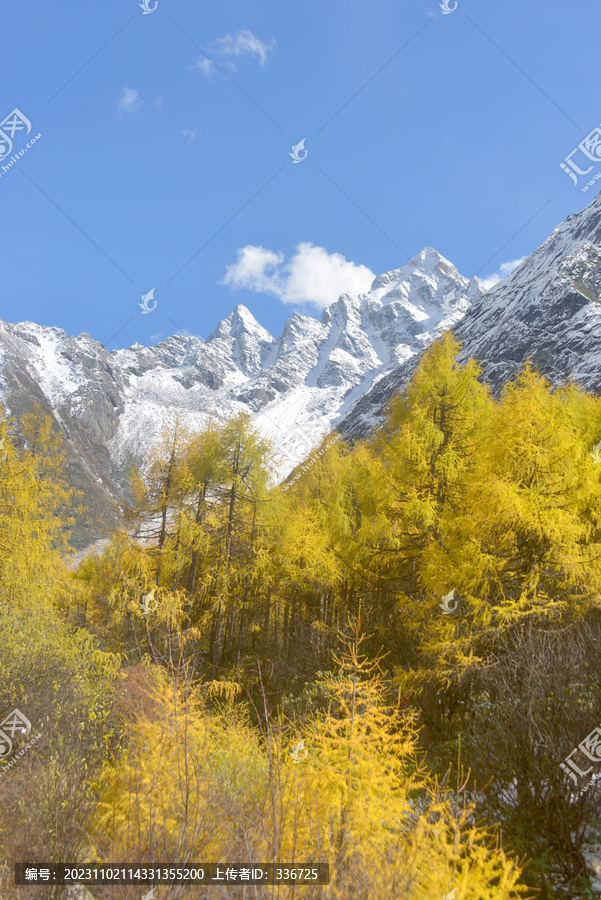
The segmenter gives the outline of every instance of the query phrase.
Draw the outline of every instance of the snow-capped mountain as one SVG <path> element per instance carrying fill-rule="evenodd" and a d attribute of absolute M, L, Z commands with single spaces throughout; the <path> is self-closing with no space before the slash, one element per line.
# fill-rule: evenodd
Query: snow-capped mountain
<path fill-rule="evenodd" d="M 475 359 L 480 362 L 484 378 L 496 394 L 528 358 L 554 384 L 572 378 L 593 392 L 601 393 L 601 193 L 587 208 L 567 218 L 542 245 L 523 261 L 509 276 L 475 298 L 466 314 L 452 331 L 463 344 L 460 360 Z M 388 374 L 366 393 L 338 428 L 346 438 L 359 437 L 369 432 L 379 420 L 390 396 L 409 380 L 418 358 L 414 357 Z"/>
<path fill-rule="evenodd" d="M 431 248 L 425 248 L 404 266 L 376 278 L 368 292 L 357 296 L 346 293 L 324 310 L 321 320 L 293 313 L 276 339 L 241 305 L 221 321 L 206 341 L 190 336 L 173 336 L 152 347 L 135 346 L 110 353 L 87 334 L 72 338 L 63 331 L 30 323 L 10 324 L 0 321 L 0 400 L 17 416 L 37 404 L 54 418 L 64 434 L 70 482 L 85 491 L 93 527 L 80 531 L 78 542 L 87 543 L 102 519 L 114 524 L 118 516 L 118 502 L 127 490 L 126 476 L 131 460 L 143 465 L 149 449 L 177 418 L 192 431 L 201 429 L 210 418 L 221 420 L 240 410 L 249 413 L 280 454 L 278 477 L 285 477 L 334 426 L 346 439 L 364 435 L 376 425 L 392 393 L 405 385 L 425 348 L 442 332 L 451 327 L 463 343 L 462 357 L 480 360 L 484 377 L 497 392 L 527 357 L 555 382 L 571 376 L 591 390 L 601 391 L 601 194 L 585 210 L 569 218 L 509 276 L 487 292 L 480 280 L 463 278 L 452 264 Z"/>
<path fill-rule="evenodd" d="M 403 267 L 376 278 L 369 292 L 358 296 L 346 293 L 324 311 L 320 321 L 294 312 L 276 339 L 241 305 L 222 321 L 205 341 L 193 336 L 173 336 L 152 347 L 135 346 L 110 353 L 87 334 L 71 337 L 61 330 L 29 323 L 11 324 L 0 322 L 0 397 L 12 413 L 19 414 L 36 402 L 56 419 L 66 440 L 71 481 L 85 491 L 93 516 L 107 510 L 124 490 L 124 476 L 132 459 L 142 464 L 149 448 L 176 417 L 191 430 L 200 430 L 210 417 L 223 419 L 238 411 L 247 411 L 282 453 L 278 472 L 282 478 L 302 460 L 316 442 L 350 412 L 361 396 L 388 373 L 418 354 L 442 331 L 456 325 L 485 291 L 480 280 L 462 278 L 453 265 L 431 248 L 425 248 Z"/>
<path fill-rule="evenodd" d="M 527 358 L 555 383 L 571 377 L 590 390 L 597 392 L 601 389 L 601 194 L 588 208 L 570 217 L 552 232 L 549 238 L 508 277 L 492 288 L 484 303 L 480 298 L 474 303 L 469 316 L 454 332 L 464 344 L 463 358 L 470 356 L 481 361 L 485 377 L 496 391 L 512 375 Z"/>

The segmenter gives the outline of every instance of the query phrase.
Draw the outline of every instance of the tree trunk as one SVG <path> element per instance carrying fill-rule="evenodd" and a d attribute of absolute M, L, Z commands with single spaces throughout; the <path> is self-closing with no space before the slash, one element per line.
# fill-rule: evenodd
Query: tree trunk
<path fill-rule="evenodd" d="M 175 463 L 175 451 L 177 439 L 177 424 L 176 426 L 174 440 L 163 493 L 161 528 L 159 536 L 159 555 L 157 568 L 156 583 L 158 587 L 160 585 L 161 573 L 162 552 L 166 537 L 166 526 L 168 507 Z"/>
<path fill-rule="evenodd" d="M 229 589 L 229 580 L 232 545 L 235 505 L 237 496 L 237 480 L 239 472 L 239 466 L 240 444 L 238 443 L 235 449 L 232 470 L 232 484 L 230 492 L 225 548 L 225 569 L 222 584 L 221 595 L 218 608 L 213 651 L 212 680 L 215 680 L 222 651 L 222 621 L 225 603 Z"/>
<path fill-rule="evenodd" d="M 196 548 L 194 552 L 192 558 L 189 575 L 188 589 L 190 594 L 194 592 L 197 570 L 197 566 L 200 548 Z M 204 483 L 200 494 L 195 519 L 195 524 L 199 526 L 201 525 L 204 514 L 204 505 L 206 494 L 207 485 Z"/>

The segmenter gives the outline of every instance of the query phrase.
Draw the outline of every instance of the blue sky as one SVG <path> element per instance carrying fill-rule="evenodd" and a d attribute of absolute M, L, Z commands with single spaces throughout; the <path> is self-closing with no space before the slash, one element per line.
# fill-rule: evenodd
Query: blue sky
<path fill-rule="evenodd" d="M 590 203 L 601 182 L 582 193 L 583 176 L 576 186 L 559 165 L 601 122 L 601 102 L 593 95 L 598 76 L 598 39 L 601 11 L 597 0 L 486 3 L 460 0 L 451 14 L 429 0 L 304 0 L 277 2 L 162 0 L 146 15 L 135 0 L 34 2 L 8 5 L 2 12 L 3 62 L 0 121 L 18 108 L 33 126 L 14 132 L 12 153 L 0 161 L 2 287 L 0 318 L 59 326 L 74 335 L 85 331 L 111 348 L 153 343 L 179 330 L 205 337 L 240 302 L 275 336 L 294 309 L 316 315 L 344 289 L 359 289 L 375 274 L 399 267 L 424 246 L 434 246 L 466 276 L 490 276 L 535 249 L 565 217 Z M 137 303 L 153 287 L 157 307 L 144 316 Z M 304 138 L 307 157 L 295 164 L 288 153 Z M 593 176 L 601 164 L 572 157 Z M 14 157 L 37 133 L 43 135 L 21 156 Z"/>

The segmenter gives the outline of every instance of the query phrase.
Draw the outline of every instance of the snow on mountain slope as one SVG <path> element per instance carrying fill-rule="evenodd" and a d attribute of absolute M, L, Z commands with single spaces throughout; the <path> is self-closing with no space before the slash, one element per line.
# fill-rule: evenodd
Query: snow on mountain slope
<path fill-rule="evenodd" d="M 571 377 L 588 389 L 601 392 L 601 193 L 589 206 L 560 224 L 543 244 L 529 256 L 506 278 L 496 284 L 486 293 L 468 295 L 471 307 L 452 329 L 463 345 L 460 360 L 475 359 L 480 362 L 484 378 L 496 394 L 528 359 L 555 384 Z M 345 438 L 356 438 L 366 435 L 380 420 L 384 409 L 392 394 L 402 388 L 411 377 L 417 360 L 413 357 L 390 372 L 359 399 L 350 413 L 337 427 Z"/>
<path fill-rule="evenodd" d="M 403 267 L 376 278 L 369 292 L 358 296 L 346 293 L 324 311 L 320 321 L 294 312 L 277 339 L 264 329 L 242 304 L 221 321 L 206 341 L 190 336 L 172 336 L 153 347 L 134 346 L 110 353 L 87 334 L 72 338 L 58 328 L 48 328 L 31 323 L 10 324 L 0 321 L 0 397 L 15 414 L 38 404 L 61 426 L 66 442 L 72 479 L 101 510 L 123 494 L 125 473 L 131 460 L 142 464 L 149 449 L 177 417 L 192 431 L 201 429 L 210 417 L 221 421 L 237 411 L 247 411 L 281 452 L 279 477 L 287 475 L 310 451 L 312 446 L 352 409 L 366 391 L 401 362 L 416 356 L 442 331 L 457 324 L 471 305 L 485 293 L 481 281 L 462 278 L 453 265 L 431 248 L 425 248 Z"/>
<path fill-rule="evenodd" d="M 202 428 L 210 417 L 221 421 L 237 411 L 247 411 L 280 452 L 279 477 L 285 477 L 335 425 L 345 438 L 365 435 L 376 425 L 392 393 L 405 385 L 426 346 L 450 327 L 463 342 L 462 358 L 474 357 L 481 362 L 484 377 L 497 391 L 527 358 L 556 382 L 571 375 L 591 390 L 601 390 L 601 194 L 584 210 L 568 219 L 508 277 L 486 292 L 481 281 L 462 277 L 451 263 L 431 248 L 425 248 L 402 267 L 377 277 L 368 292 L 357 296 L 345 293 L 324 311 L 320 321 L 294 312 L 276 339 L 241 305 L 221 321 L 206 341 L 190 336 L 172 336 L 154 347 L 135 346 L 110 353 L 87 334 L 72 338 L 58 328 L 0 322 L 0 396 L 14 414 L 29 410 L 36 403 L 56 420 L 65 436 L 71 482 L 86 492 L 94 518 L 104 513 L 114 522 L 117 502 L 126 491 L 125 474 L 132 460 L 142 465 L 149 449 L 177 417 L 192 431 Z"/>
<path fill-rule="evenodd" d="M 404 267 L 376 279 L 371 292 L 358 296 L 344 294 L 323 313 L 321 321 L 294 313 L 277 340 L 264 330 L 243 305 L 220 323 L 204 344 L 196 339 L 174 337 L 152 349 L 131 349 L 115 355 L 124 380 L 124 364 L 127 359 L 128 382 L 124 395 L 124 412 L 110 446 L 114 461 L 121 462 L 129 455 L 139 458 L 156 435 L 157 423 L 172 421 L 177 411 L 191 428 L 200 427 L 210 415 L 220 418 L 243 408 L 255 416 L 258 424 L 283 452 L 280 475 L 287 474 L 333 426 L 365 388 L 400 361 L 421 352 L 436 334 L 457 322 L 483 290 L 481 283 L 464 279 L 450 263 L 433 250 L 427 247 Z M 137 375 L 140 357 L 144 357 L 144 374 Z M 172 345 L 168 355 L 164 344 Z"/>
<path fill-rule="evenodd" d="M 524 261 L 512 274 L 492 288 L 486 297 L 476 300 L 466 319 L 456 328 L 456 335 L 464 344 L 463 358 L 472 357 L 481 361 L 485 377 L 496 390 L 528 359 L 555 383 L 571 377 L 590 390 L 601 390 L 601 267 L 601 194 L 589 206 L 557 227 L 546 241 Z"/>
<path fill-rule="evenodd" d="M 467 280 L 435 250 L 426 247 L 401 268 L 376 277 L 369 291 L 357 296 L 345 293 L 324 311 L 320 321 L 294 312 L 276 339 L 241 305 L 220 322 L 206 341 L 190 336 L 172 336 L 154 347 L 135 346 L 110 353 L 87 334 L 72 338 L 58 328 L 0 322 L 0 397 L 16 415 L 37 405 L 53 416 L 65 435 L 71 481 L 85 491 L 95 517 L 104 512 L 114 521 L 117 502 L 126 491 L 125 474 L 132 460 L 142 465 L 150 448 L 177 417 L 192 431 L 202 428 L 210 417 L 221 421 L 237 411 L 247 411 L 280 453 L 278 476 L 285 477 L 335 425 L 344 437 L 363 436 L 376 425 L 392 393 L 405 385 L 426 346 L 444 330 L 452 328 L 463 343 L 462 357 L 480 360 L 484 377 L 496 392 L 527 358 L 556 382 L 571 376 L 593 391 L 601 390 L 601 199 L 599 195 L 586 209 L 568 219 L 508 277 L 487 292 L 478 279 Z"/>

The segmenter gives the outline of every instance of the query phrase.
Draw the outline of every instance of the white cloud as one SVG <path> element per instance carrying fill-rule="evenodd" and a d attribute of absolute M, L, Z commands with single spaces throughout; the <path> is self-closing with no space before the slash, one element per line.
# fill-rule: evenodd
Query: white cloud
<path fill-rule="evenodd" d="M 139 92 L 133 89 L 124 86 L 118 107 L 118 116 L 122 117 L 127 114 L 130 114 L 136 111 L 140 105 L 140 101 L 138 100 Z"/>
<path fill-rule="evenodd" d="M 197 135 L 197 130 L 192 130 L 186 129 L 181 131 L 182 135 L 187 138 L 188 142 L 188 143 L 192 143 Z"/>
<path fill-rule="evenodd" d="M 526 257 L 524 257 L 511 261 L 506 262 L 501 264 L 497 272 L 482 279 L 483 282 L 486 288 L 489 289 L 501 280 L 509 275 L 523 262 Z"/>
<path fill-rule="evenodd" d="M 282 289 L 282 279 L 280 275 L 280 270 L 285 258 L 282 253 L 276 253 L 259 246 L 248 245 L 238 251 L 237 261 L 227 267 L 226 273 L 221 283 L 230 286 L 234 291 L 242 288 L 259 293 L 270 293 L 280 297 Z"/>
<path fill-rule="evenodd" d="M 261 247 L 249 245 L 238 251 L 237 261 L 229 266 L 221 283 L 237 290 L 243 288 L 259 293 L 273 294 L 286 304 L 298 305 L 306 303 L 322 309 L 338 299 L 341 293 L 348 292 L 358 294 L 368 290 L 376 275 L 367 267 L 350 261 L 338 253 L 330 254 L 323 248 L 304 241 L 296 247 L 295 253 L 286 263 L 284 255 Z"/>
<path fill-rule="evenodd" d="M 186 329 L 179 329 L 178 327 L 177 331 L 168 333 L 164 332 L 158 332 L 150 337 L 150 341 L 160 341 L 166 338 L 173 336 L 194 336 L 204 341 L 204 338 L 200 335 L 196 335 Z"/>
<path fill-rule="evenodd" d="M 270 44 L 264 43 L 249 30 L 245 29 L 232 34 L 228 34 L 224 37 L 220 38 L 208 49 L 212 56 L 236 56 L 249 55 L 257 57 L 261 66 L 265 65 L 269 53 L 276 49 L 276 43 L 273 37 Z M 211 59 L 206 56 L 197 60 L 190 68 L 197 68 L 205 77 L 209 77 L 214 73 L 216 66 Z M 234 71 L 237 67 L 230 61 L 225 61 L 222 65 Z"/>
<path fill-rule="evenodd" d="M 245 29 L 239 31 L 234 35 L 229 34 L 222 38 L 218 39 L 216 43 L 218 52 L 225 55 L 230 55 L 239 56 L 245 54 L 250 54 L 258 57 L 261 67 L 266 63 L 268 53 L 276 48 L 276 43 L 274 38 L 269 45 L 264 43 L 249 30 Z"/>
<path fill-rule="evenodd" d="M 215 68 L 214 64 L 209 58 L 203 57 L 195 62 L 190 68 L 197 68 L 206 77 L 211 76 Z"/>

